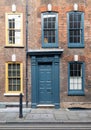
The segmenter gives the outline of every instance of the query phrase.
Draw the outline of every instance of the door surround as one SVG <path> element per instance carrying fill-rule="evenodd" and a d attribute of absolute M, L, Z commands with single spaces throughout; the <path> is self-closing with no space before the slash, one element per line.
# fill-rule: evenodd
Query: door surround
<path fill-rule="evenodd" d="M 53 101 L 52 106 L 53 104 L 55 108 L 60 108 L 60 82 L 59 78 L 60 72 L 59 68 L 61 67 L 59 67 L 60 61 L 60 55 L 62 54 L 63 50 L 62 48 L 61 50 L 57 49 L 59 50 L 48 51 L 50 50 L 46 51 L 48 50 L 44 51 L 39 51 L 39 53 L 37 49 L 36 51 L 34 50 L 35 51 L 32 50 L 27 53 L 31 56 L 31 81 L 32 85 L 31 88 L 32 86 L 31 97 L 31 107 L 33 108 L 37 108 L 38 105 L 41 105 L 39 104 L 38 103 L 38 65 L 40 63 L 52 63 L 53 71 L 53 77 L 54 75 L 53 80 L 54 78 L 53 85 Z"/>

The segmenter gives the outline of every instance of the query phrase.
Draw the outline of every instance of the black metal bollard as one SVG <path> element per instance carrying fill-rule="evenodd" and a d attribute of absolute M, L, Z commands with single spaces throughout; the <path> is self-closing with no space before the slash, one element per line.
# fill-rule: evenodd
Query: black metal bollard
<path fill-rule="evenodd" d="M 20 94 L 20 100 L 19 104 L 20 102 L 19 107 L 19 118 L 22 118 L 23 117 L 22 108 L 22 98 L 23 96 L 21 92 Z"/>

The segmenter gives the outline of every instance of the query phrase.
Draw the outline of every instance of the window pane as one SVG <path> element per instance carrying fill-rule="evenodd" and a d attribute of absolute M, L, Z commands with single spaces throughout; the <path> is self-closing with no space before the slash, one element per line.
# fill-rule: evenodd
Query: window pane
<path fill-rule="evenodd" d="M 44 43 L 48 43 L 48 38 L 46 37 L 44 37 Z"/>
<path fill-rule="evenodd" d="M 73 36 L 74 35 L 74 31 L 70 30 L 69 34 L 71 35 L 69 36 Z"/>
<path fill-rule="evenodd" d="M 79 22 L 78 20 L 78 28 L 81 28 L 81 21 Z"/>
<path fill-rule="evenodd" d="M 17 64 L 17 69 L 20 70 L 20 64 Z"/>
<path fill-rule="evenodd" d="M 13 85 L 16 85 L 17 84 L 16 79 L 13 79 Z"/>
<path fill-rule="evenodd" d="M 78 21 L 81 21 L 81 16 L 82 15 L 78 14 Z"/>
<path fill-rule="evenodd" d="M 13 86 L 9 85 L 9 91 L 12 91 L 12 87 Z"/>
<path fill-rule="evenodd" d="M 47 28 L 47 22 L 44 22 L 44 28 Z"/>
<path fill-rule="evenodd" d="M 74 22 L 74 28 L 78 28 L 78 22 Z"/>
<path fill-rule="evenodd" d="M 78 43 L 78 38 L 76 37 L 74 37 L 74 43 Z"/>
<path fill-rule="evenodd" d="M 74 43 L 74 38 L 72 37 L 70 37 L 69 41 L 71 42 L 69 43 Z"/>
<path fill-rule="evenodd" d="M 48 22 L 51 22 L 52 18 L 51 20 L 51 15 L 48 15 Z"/>
<path fill-rule="evenodd" d="M 8 24 L 9 28 L 13 29 L 14 27 L 15 29 L 15 19 L 8 19 Z"/>
<path fill-rule="evenodd" d="M 70 22 L 70 28 L 74 28 L 74 22 Z"/>
<path fill-rule="evenodd" d="M 51 27 L 51 22 L 48 22 L 48 29 L 52 28 Z"/>
<path fill-rule="evenodd" d="M 17 71 L 17 76 L 20 76 L 20 71 Z"/>
<path fill-rule="evenodd" d="M 70 22 L 74 21 L 74 14 L 72 14 L 74 13 L 70 14 L 69 18 Z"/>
<path fill-rule="evenodd" d="M 13 85 L 13 90 L 11 91 L 17 91 L 17 86 L 15 85 Z"/>
<path fill-rule="evenodd" d="M 52 21 L 56 22 L 54 21 L 56 21 L 56 17 L 54 16 L 52 17 Z"/>
<path fill-rule="evenodd" d="M 13 77 L 14 77 L 18 76 L 16 75 L 16 71 L 13 70 Z"/>
<path fill-rule="evenodd" d="M 20 79 L 17 79 L 17 85 L 21 86 L 20 85 Z"/>
<path fill-rule="evenodd" d="M 52 38 L 53 43 L 55 43 L 55 37 Z"/>
<path fill-rule="evenodd" d="M 55 23 L 53 21 L 51 24 L 51 28 L 55 28 Z"/>
<path fill-rule="evenodd" d="M 12 85 L 12 79 L 9 79 L 9 85 Z"/>
<path fill-rule="evenodd" d="M 17 91 L 20 91 L 20 87 L 21 83 L 20 85 L 20 79 L 17 79 Z"/>
<path fill-rule="evenodd" d="M 11 44 L 15 43 L 15 31 L 13 30 L 9 30 L 9 43 Z"/>
<path fill-rule="evenodd" d="M 13 69 L 16 70 L 17 68 L 16 69 L 16 64 L 12 64 Z"/>
<path fill-rule="evenodd" d="M 18 16 L 17 16 L 15 20 L 15 27 L 16 29 L 20 29 L 21 27 L 21 22 L 20 18 L 22 17 Z"/>
<path fill-rule="evenodd" d="M 20 91 L 20 86 L 17 86 L 17 91 Z"/>
<path fill-rule="evenodd" d="M 20 30 L 16 30 L 15 33 L 15 43 L 19 44 L 20 42 L 21 33 Z"/>

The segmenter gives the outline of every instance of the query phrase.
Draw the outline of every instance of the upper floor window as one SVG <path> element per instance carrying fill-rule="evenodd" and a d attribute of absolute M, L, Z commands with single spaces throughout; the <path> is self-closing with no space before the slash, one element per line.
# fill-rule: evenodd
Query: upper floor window
<path fill-rule="evenodd" d="M 68 73 L 69 71 L 68 75 L 69 73 L 68 78 L 68 94 L 71 95 L 83 95 L 84 93 L 84 63 L 82 62 L 70 62 L 69 65 Z"/>
<path fill-rule="evenodd" d="M 67 14 L 68 20 L 68 47 L 84 47 L 84 13 L 82 12 L 70 12 Z"/>
<path fill-rule="evenodd" d="M 54 12 L 44 12 L 46 13 L 42 13 L 41 17 L 42 15 L 42 47 L 58 47 L 58 14 Z"/>
<path fill-rule="evenodd" d="M 8 62 L 10 63 L 6 63 L 6 93 L 19 93 L 23 91 L 23 90 L 22 86 L 23 88 L 22 84 L 23 86 L 22 82 L 23 78 L 22 80 L 22 75 L 23 75 L 22 71 L 23 67 L 22 69 L 22 63 L 18 63 Z"/>
<path fill-rule="evenodd" d="M 22 37 L 23 33 L 22 30 L 23 32 L 22 27 L 22 14 L 6 14 L 6 45 L 9 46 L 22 46 L 23 42 L 22 44 Z"/>

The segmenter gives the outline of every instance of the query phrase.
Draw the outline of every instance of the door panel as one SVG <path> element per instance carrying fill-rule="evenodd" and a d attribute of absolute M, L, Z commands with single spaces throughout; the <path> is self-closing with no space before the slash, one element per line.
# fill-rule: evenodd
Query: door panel
<path fill-rule="evenodd" d="M 53 93 L 52 86 L 52 64 L 50 64 L 52 63 L 48 64 L 44 63 L 46 64 L 39 64 L 39 70 L 38 68 L 39 73 L 38 71 L 38 76 L 39 82 L 38 80 L 39 86 L 38 85 L 39 89 L 39 103 L 42 104 L 47 104 L 52 103 L 53 97 L 52 99 L 53 94 L 52 91 Z"/>

